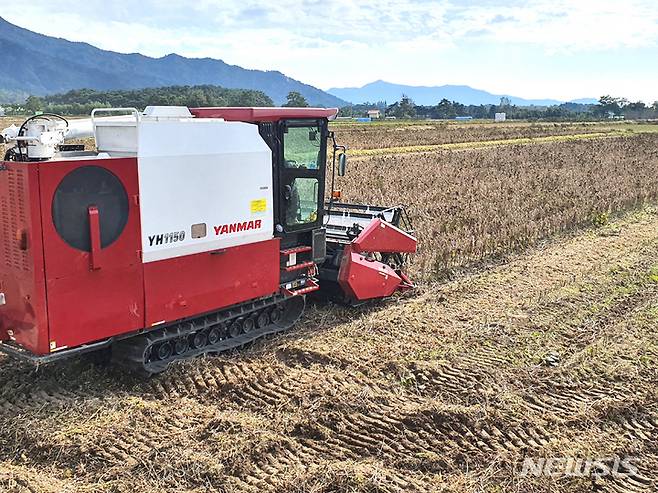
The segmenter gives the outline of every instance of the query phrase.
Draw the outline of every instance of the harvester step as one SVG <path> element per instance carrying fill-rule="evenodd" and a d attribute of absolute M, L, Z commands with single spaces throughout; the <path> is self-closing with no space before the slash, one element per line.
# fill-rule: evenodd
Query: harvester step
<path fill-rule="evenodd" d="M 312 261 L 309 261 L 287 267 L 283 269 L 286 272 L 292 272 L 294 271 L 306 269 L 314 266 L 316 264 Z"/>
<path fill-rule="evenodd" d="M 288 295 L 293 296 L 301 296 L 313 292 L 317 291 L 321 288 L 318 284 L 308 279 L 306 287 L 295 290 L 284 290 Z"/>
<path fill-rule="evenodd" d="M 283 255 L 288 255 L 292 254 L 308 252 L 312 251 L 312 247 L 310 246 L 297 246 L 299 247 L 295 247 L 283 250 L 280 250 L 280 254 Z"/>

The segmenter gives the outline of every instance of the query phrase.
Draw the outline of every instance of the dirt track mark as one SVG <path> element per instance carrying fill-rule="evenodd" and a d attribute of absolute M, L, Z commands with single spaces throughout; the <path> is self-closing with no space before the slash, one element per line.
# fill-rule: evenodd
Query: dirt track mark
<path fill-rule="evenodd" d="M 595 492 L 622 493 L 644 493 L 655 492 L 658 485 L 657 481 L 648 476 L 646 471 L 638 470 L 637 472 L 633 471 L 607 476 L 594 482 L 593 488 Z"/>

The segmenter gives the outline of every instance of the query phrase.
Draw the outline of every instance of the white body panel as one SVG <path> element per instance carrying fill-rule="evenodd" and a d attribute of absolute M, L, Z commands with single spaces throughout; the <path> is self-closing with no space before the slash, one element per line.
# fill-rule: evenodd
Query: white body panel
<path fill-rule="evenodd" d="M 143 255 L 144 263 L 266 240 L 273 237 L 272 155 L 269 148 L 260 136 L 256 125 L 207 119 L 191 120 L 183 122 L 152 122 L 144 120 L 140 123 L 138 160 Z M 186 234 L 182 241 L 158 244 L 157 235 L 182 232 Z M 191 227 L 206 224 L 206 237 L 193 239 Z M 242 231 L 222 232 L 222 226 L 242 224 Z"/>
<path fill-rule="evenodd" d="M 103 150 L 114 156 L 137 156 L 139 179 L 143 259 L 146 263 L 273 239 L 273 195 L 271 150 L 260 136 L 256 125 L 237 122 L 226 122 L 220 119 L 170 118 L 158 116 L 154 117 L 145 116 L 131 123 L 125 122 L 104 122 L 102 131 L 105 135 Z M 109 145 L 116 134 L 130 134 L 137 139 L 118 140 L 116 149 Z"/>

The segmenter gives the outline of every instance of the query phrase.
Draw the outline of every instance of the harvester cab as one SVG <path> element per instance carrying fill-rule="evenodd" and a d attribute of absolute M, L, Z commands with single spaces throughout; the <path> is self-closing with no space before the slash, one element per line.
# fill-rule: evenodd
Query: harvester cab
<path fill-rule="evenodd" d="M 389 296 L 412 285 L 403 272 L 405 256 L 417 248 L 403 209 L 344 204 L 334 194 L 335 175 L 346 174 L 346 149 L 338 145 L 327 123 L 337 114 L 335 109 L 295 108 L 216 108 L 150 107 L 143 112 L 132 109 L 96 109 L 89 120 L 69 120 L 57 115 L 38 115 L 0 132 L 11 146 L 0 163 L 0 255 L 0 351 L 38 364 L 106 348 L 117 362 L 146 374 L 162 372 L 172 361 L 236 348 L 263 336 L 289 329 L 302 314 L 307 294 L 317 294 L 353 304 Z M 331 193 L 326 194 L 328 144 L 332 142 Z M 96 150 L 90 151 L 70 140 L 94 137 Z"/>

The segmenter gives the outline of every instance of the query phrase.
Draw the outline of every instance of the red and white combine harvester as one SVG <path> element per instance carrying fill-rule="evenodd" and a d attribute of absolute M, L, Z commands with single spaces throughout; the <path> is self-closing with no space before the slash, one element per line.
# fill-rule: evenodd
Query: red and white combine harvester
<path fill-rule="evenodd" d="M 327 125 L 337 110 L 301 108 L 220 108 L 148 107 L 143 114 L 135 110 L 95 110 L 89 120 L 67 120 L 57 115 L 41 114 L 2 131 L 2 139 L 11 146 L 0 165 L 0 351 L 39 364 L 88 352 L 111 349 L 113 360 L 149 375 L 165 370 L 171 361 L 232 349 L 290 327 L 302 316 L 306 295 L 315 292 L 350 304 L 389 296 L 411 286 L 402 271 L 404 256 L 417 250 L 403 209 L 349 205 L 324 199 L 328 142 L 333 146 L 332 188 L 338 150 L 338 175 L 345 174 L 345 149 L 337 144 Z M 97 150 L 92 153 L 66 141 L 94 136 Z"/>

